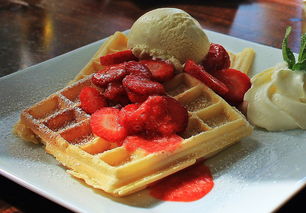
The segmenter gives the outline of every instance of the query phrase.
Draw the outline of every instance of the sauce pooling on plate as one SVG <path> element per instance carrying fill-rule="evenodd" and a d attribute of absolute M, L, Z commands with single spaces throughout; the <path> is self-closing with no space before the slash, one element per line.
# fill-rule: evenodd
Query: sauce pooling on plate
<path fill-rule="evenodd" d="M 168 177 L 153 185 L 149 188 L 151 196 L 164 201 L 168 201 L 187 202 L 195 201 L 200 199 L 210 192 L 214 185 L 213 179 L 210 171 L 208 167 L 203 164 L 197 164 L 172 175 Z"/>

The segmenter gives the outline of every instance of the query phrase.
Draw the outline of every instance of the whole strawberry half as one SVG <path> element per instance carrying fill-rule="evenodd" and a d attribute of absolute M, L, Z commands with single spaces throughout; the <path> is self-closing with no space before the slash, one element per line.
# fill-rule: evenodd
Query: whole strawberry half
<path fill-rule="evenodd" d="M 211 73 L 218 70 L 227 69 L 230 67 L 230 58 L 227 52 L 223 46 L 219 44 L 211 43 L 208 54 L 207 55 L 204 59 L 202 63 L 203 66 L 205 70 Z"/>

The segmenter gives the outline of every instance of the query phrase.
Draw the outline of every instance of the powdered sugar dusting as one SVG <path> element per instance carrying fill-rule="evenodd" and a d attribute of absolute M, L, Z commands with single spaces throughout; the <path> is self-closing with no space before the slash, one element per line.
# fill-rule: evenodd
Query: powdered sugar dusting
<path fill-rule="evenodd" d="M 12 129 L 18 119 L 19 112 L 9 113 L 6 117 L 1 117 L 0 121 L 2 128 L 0 128 L 1 143 L 0 144 L 0 172 L 2 168 L 5 171 L 11 171 L 11 173 L 20 177 L 24 177 L 25 181 L 30 176 L 30 181 L 34 181 L 38 182 L 39 180 L 44 179 L 50 184 L 56 180 L 64 180 L 68 186 L 72 184 L 67 175 L 64 168 L 58 166 L 59 164 L 53 157 L 45 152 L 42 144 L 34 144 L 30 142 L 26 142 L 19 138 L 13 134 Z"/>
<path fill-rule="evenodd" d="M 188 109 L 187 110 L 192 112 L 195 111 L 202 109 L 212 104 L 210 97 L 208 96 L 206 96 L 202 95 L 197 97 L 189 103 L 188 103 L 184 106 Z"/>

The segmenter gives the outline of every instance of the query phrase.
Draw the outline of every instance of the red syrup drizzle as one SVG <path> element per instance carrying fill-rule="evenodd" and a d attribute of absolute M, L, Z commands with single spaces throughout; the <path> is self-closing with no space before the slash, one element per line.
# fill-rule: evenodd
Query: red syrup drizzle
<path fill-rule="evenodd" d="M 150 195 L 157 199 L 165 201 L 188 202 L 195 201 L 203 197 L 210 192 L 214 185 L 213 179 L 209 168 L 202 163 L 197 163 L 199 164 L 194 165 L 176 173 L 156 183 L 149 187 Z"/>
<path fill-rule="evenodd" d="M 152 153 L 160 151 L 166 151 L 171 152 L 176 150 L 180 145 L 183 140 L 184 139 L 175 134 L 171 134 L 173 135 L 150 138 L 147 138 L 139 136 L 129 136 L 125 139 L 124 144 L 125 148 L 129 151 L 132 152 L 136 150 L 138 148 L 140 148 L 144 150 L 149 153 Z"/>

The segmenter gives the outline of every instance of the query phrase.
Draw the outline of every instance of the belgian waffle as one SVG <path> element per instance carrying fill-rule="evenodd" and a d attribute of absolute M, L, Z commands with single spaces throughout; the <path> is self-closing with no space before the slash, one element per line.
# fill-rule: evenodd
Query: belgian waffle
<path fill-rule="evenodd" d="M 69 169 L 68 172 L 74 176 L 82 179 L 89 185 L 103 190 L 116 196 L 124 196 L 144 188 L 149 184 L 164 177 L 183 169 L 193 164 L 200 158 L 207 158 L 252 133 L 252 127 L 240 112 L 230 105 L 205 85 L 196 79 L 185 73 L 178 74 L 171 80 L 164 84 L 167 94 L 175 98 L 188 110 L 189 118 L 187 129 L 180 135 L 184 139 L 181 145 L 174 151 L 169 152 L 163 151 L 152 153 L 147 153 L 140 148 L 133 152 L 127 151 L 124 146 L 118 146 L 92 134 L 89 123 L 90 115 L 84 112 L 80 107 L 79 94 L 82 88 L 86 86 L 94 86 L 91 81 L 91 73 L 95 72 L 96 56 L 91 61 L 80 73 L 76 79 L 80 79 L 29 108 L 25 109 L 21 114 L 21 124 L 32 131 L 45 145 L 46 151 L 56 157 L 56 159 Z M 17 128 L 17 133 L 22 131 Z"/>
<path fill-rule="evenodd" d="M 21 119 L 42 141 L 46 147 L 46 151 L 55 156 L 57 160 L 70 169 L 69 172 L 76 177 L 84 179 L 88 184 L 117 196 L 123 196 L 146 187 L 150 183 L 162 178 L 195 163 L 197 159 L 204 157 L 206 158 L 246 136 L 252 133 L 252 128 L 242 115 L 202 83 L 187 74 L 178 74 L 174 79 L 165 84 L 166 92 L 185 106 L 189 114 L 188 126 L 185 132 L 181 135 L 184 139 L 180 147 L 173 152 L 160 152 L 149 154 L 140 149 L 132 153 L 128 152 L 123 146 L 117 146 L 93 135 L 89 124 L 90 116 L 81 109 L 78 96 L 81 89 L 85 86 L 93 86 L 90 79 L 91 75 L 61 90 L 22 112 Z"/>

